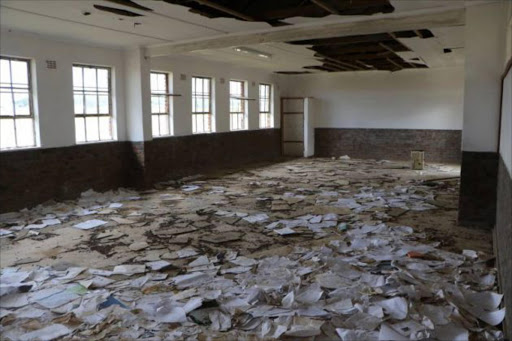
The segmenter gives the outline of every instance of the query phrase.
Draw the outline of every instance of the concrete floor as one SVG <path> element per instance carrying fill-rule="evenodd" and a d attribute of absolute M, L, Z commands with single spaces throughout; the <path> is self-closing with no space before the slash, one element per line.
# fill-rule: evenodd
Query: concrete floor
<path fill-rule="evenodd" d="M 209 258 L 202 271 L 213 271 L 236 281 L 237 277 L 224 260 L 244 256 L 262 263 L 269 257 L 284 256 L 306 250 L 324 250 L 344 240 L 351 231 L 379 225 L 391 230 L 407 226 L 412 228 L 411 232 L 396 238 L 420 245 L 428 245 L 449 259 L 459 259 L 465 250 L 476 251 L 477 258 L 466 261 L 481 263 L 493 258 L 491 233 L 456 226 L 459 166 L 454 165 L 428 164 L 423 172 L 411 170 L 408 163 L 399 162 L 327 159 L 318 158 L 290 160 L 275 164 L 258 166 L 225 173 L 203 176 L 160 184 L 153 190 L 140 193 L 125 191 L 100 194 L 92 192 L 86 193 L 80 200 L 63 203 L 53 203 L 20 213 L 1 216 L 0 223 L 5 235 L 0 241 L 1 251 L 0 264 L 4 274 L 8 271 L 66 271 L 70 269 L 83 268 L 72 281 L 88 280 L 88 268 L 110 270 L 119 264 L 131 265 L 159 261 L 169 262 L 170 266 L 158 272 L 164 277 L 172 278 L 192 272 L 190 263 L 202 256 Z M 216 335 L 221 338 L 240 337 L 242 332 L 233 312 L 229 318 L 234 318 L 229 328 L 222 328 L 222 323 L 213 321 L 221 315 L 210 315 L 210 323 L 220 323 L 218 328 L 201 326 L 197 331 L 182 336 Z M 30 330 L 22 326 L 14 328 L 10 318 L 16 313 L 4 306 L 1 323 L 7 336 L 17 337 Z M 343 339 L 338 329 L 349 330 L 348 325 L 324 325 L 321 333 L 308 336 L 319 340 L 337 334 Z M 91 335 L 91 327 L 82 325 L 69 327 L 64 339 L 74 335 Z M 104 221 L 103 225 L 87 230 L 74 227 L 78 223 L 93 219 Z M 299 337 L 293 332 L 294 325 L 308 325 L 312 320 L 294 321 L 280 337 Z M 152 326 L 154 339 L 169 337 L 169 325 L 164 323 L 165 328 Z M 148 284 L 151 280 L 139 287 L 142 293 L 168 291 Z M 148 335 L 142 322 L 130 337 Z M 42 218 L 60 220 L 59 224 L 41 227 Z M 484 267 L 480 275 L 492 275 L 496 271 L 491 267 Z M 268 320 L 271 331 L 266 337 L 275 332 L 276 321 Z M 125 276 L 115 273 L 112 278 L 119 283 Z M 244 329 L 243 338 L 252 338 L 251 330 Z M 190 319 L 179 328 L 195 325 Z M 479 338 L 482 333 L 465 326 Z M 131 291 L 121 286 L 110 291 Z M 190 257 L 179 253 L 184 250 L 190 252 Z M 326 290 L 321 298 L 328 299 L 329 294 Z M 485 290 L 495 289 L 492 282 Z M 129 279 L 145 275 L 140 272 Z M 181 291 L 172 286 L 174 294 Z M 488 325 L 493 334 L 498 332 Z M 366 333 L 377 333 L 379 328 Z"/>

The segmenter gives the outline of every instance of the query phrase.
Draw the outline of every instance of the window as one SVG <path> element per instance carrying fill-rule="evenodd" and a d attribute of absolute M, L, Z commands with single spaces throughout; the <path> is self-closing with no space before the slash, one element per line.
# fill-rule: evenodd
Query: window
<path fill-rule="evenodd" d="M 172 135 L 172 123 L 170 102 L 169 89 L 169 76 L 167 73 L 153 72 L 150 74 L 151 80 L 151 102 L 152 124 L 152 132 L 154 137 Z"/>
<path fill-rule="evenodd" d="M 245 88 L 245 82 L 241 81 L 235 81 L 231 80 L 230 83 L 230 126 L 231 130 L 241 130 L 246 129 L 246 107 Z"/>
<path fill-rule="evenodd" d="M 211 96 L 212 82 L 211 78 L 201 77 L 192 77 L 192 129 L 193 133 L 208 133 L 212 132 L 212 109 Z"/>
<path fill-rule="evenodd" d="M 259 124 L 260 128 L 273 128 L 271 105 L 271 85 L 267 84 L 259 84 L 259 113 L 260 111 L 259 120 Z"/>
<path fill-rule="evenodd" d="M 36 145 L 34 112 L 32 102 L 32 92 L 30 72 L 30 61 L 28 60 L 14 58 L 0 57 L 0 149 L 5 149 L 29 147 L 35 147 Z"/>
<path fill-rule="evenodd" d="M 76 140 L 78 143 L 87 142 L 93 142 L 113 140 L 113 130 L 111 86 L 111 69 L 107 67 L 101 67 L 81 65 L 73 65 L 73 85 L 74 101 L 75 123 Z"/>

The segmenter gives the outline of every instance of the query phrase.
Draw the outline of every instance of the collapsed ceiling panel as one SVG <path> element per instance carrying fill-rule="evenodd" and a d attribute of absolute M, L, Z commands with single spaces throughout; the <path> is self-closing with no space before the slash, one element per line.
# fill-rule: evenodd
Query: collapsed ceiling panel
<path fill-rule="evenodd" d="M 323 65 L 307 66 L 303 68 L 308 69 L 331 72 L 373 70 L 381 70 L 396 71 L 404 69 L 417 68 L 426 68 L 427 66 L 420 60 L 416 61 L 402 58 L 408 52 L 412 52 L 409 48 L 399 41 L 399 38 L 418 38 L 423 39 L 435 37 L 430 30 L 424 29 L 422 30 L 415 30 L 365 35 L 350 36 L 320 39 L 313 39 L 289 42 L 290 44 L 301 45 L 311 45 L 310 49 L 315 51 L 315 57 L 322 61 Z"/>
<path fill-rule="evenodd" d="M 389 0 L 281 0 L 277 1 L 273 0 L 163 0 L 168 3 L 185 6 L 190 8 L 190 12 L 196 13 L 209 18 L 217 18 L 219 17 L 230 18 L 247 21 L 262 22 L 266 22 L 273 26 L 289 25 L 283 19 L 295 17 L 314 17 L 318 18 L 327 16 L 332 14 L 339 15 L 371 15 L 377 13 L 389 13 L 394 11 L 394 7 L 389 2 Z"/>

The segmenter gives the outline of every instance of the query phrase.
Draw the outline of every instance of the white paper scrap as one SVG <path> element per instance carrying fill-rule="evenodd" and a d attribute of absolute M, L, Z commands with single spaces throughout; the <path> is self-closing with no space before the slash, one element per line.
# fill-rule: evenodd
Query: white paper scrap
<path fill-rule="evenodd" d="M 144 265 L 119 265 L 114 267 L 113 274 L 117 274 L 130 276 L 136 274 L 140 273 L 144 273 L 146 270 L 146 266 Z"/>
<path fill-rule="evenodd" d="M 50 341 L 69 334 L 73 331 L 64 325 L 60 324 L 53 324 L 48 326 L 41 329 L 37 330 L 21 335 L 20 340 L 23 341 L 34 341 L 39 340 Z"/>
<path fill-rule="evenodd" d="M 408 313 L 408 303 L 406 299 L 402 297 L 395 297 L 393 298 L 377 302 L 375 304 L 382 307 L 388 315 L 395 319 L 402 320 L 406 318 Z"/>
<path fill-rule="evenodd" d="M 92 219 L 94 220 L 90 220 L 74 225 L 75 228 L 86 230 L 94 228 L 107 224 L 107 222 L 102 220 Z"/>

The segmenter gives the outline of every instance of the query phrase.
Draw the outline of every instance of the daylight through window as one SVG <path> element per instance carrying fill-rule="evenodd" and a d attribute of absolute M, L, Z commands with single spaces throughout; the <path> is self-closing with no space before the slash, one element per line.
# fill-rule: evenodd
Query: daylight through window
<path fill-rule="evenodd" d="M 30 61 L 28 60 L 14 58 L 0 57 L 0 149 L 8 149 L 15 148 L 32 147 L 36 146 L 34 114 L 32 100 L 32 92 L 30 72 Z"/>
<path fill-rule="evenodd" d="M 245 82 L 241 81 L 235 81 L 231 80 L 230 83 L 230 130 L 241 130 L 246 129 L 246 110 L 245 87 Z"/>
<path fill-rule="evenodd" d="M 167 73 L 151 72 L 151 102 L 152 124 L 153 137 L 172 135 L 172 123 L 170 106 L 169 85 L 169 77 Z"/>
<path fill-rule="evenodd" d="M 192 77 L 192 129 L 193 133 L 208 133 L 212 132 L 212 109 L 211 94 L 212 82 L 211 78 L 201 77 Z"/>
<path fill-rule="evenodd" d="M 111 69 L 107 67 L 101 67 L 81 65 L 73 65 L 73 82 L 74 102 L 75 120 L 76 142 L 88 142 L 107 141 L 113 139 L 113 131 L 111 85 Z"/>
<path fill-rule="evenodd" d="M 259 84 L 259 113 L 260 111 L 259 120 L 259 124 L 260 128 L 271 128 L 273 127 L 271 107 L 271 85 L 267 84 Z"/>

